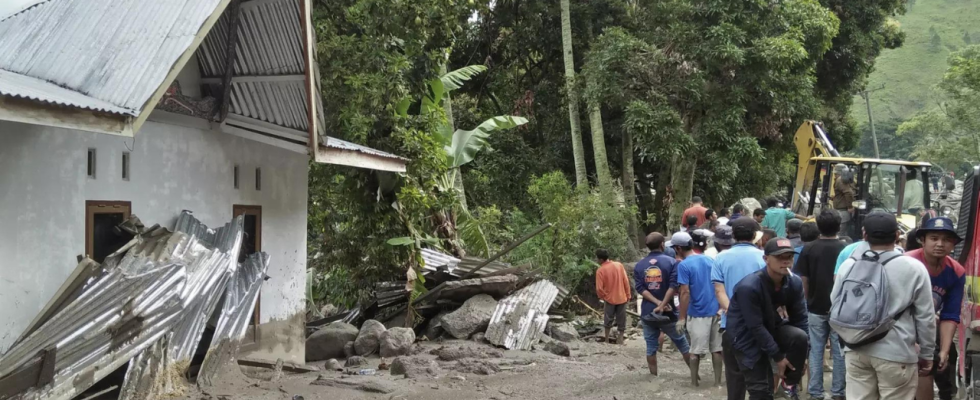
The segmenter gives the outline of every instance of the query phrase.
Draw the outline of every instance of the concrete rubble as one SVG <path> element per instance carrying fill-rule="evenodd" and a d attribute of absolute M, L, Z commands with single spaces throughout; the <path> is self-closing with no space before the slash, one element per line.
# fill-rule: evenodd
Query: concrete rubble
<path fill-rule="evenodd" d="M 147 228 L 134 216 L 118 227 L 133 238 L 100 265 L 85 258 L 21 337 L 0 359 L 0 398 L 15 397 L 21 399 L 71 399 L 86 392 L 103 378 L 129 363 L 119 394 L 120 400 L 140 400 L 180 393 L 188 383 L 185 378 L 209 320 L 217 313 L 213 337 L 206 345 L 204 362 L 199 366 L 198 385 L 207 385 L 220 366 L 230 361 L 237 352 L 268 267 L 269 257 L 263 253 L 255 253 L 240 265 L 237 260 L 243 233 L 243 217 L 238 217 L 217 230 L 208 229 L 187 210 L 178 217 L 174 231 L 156 225 Z"/>

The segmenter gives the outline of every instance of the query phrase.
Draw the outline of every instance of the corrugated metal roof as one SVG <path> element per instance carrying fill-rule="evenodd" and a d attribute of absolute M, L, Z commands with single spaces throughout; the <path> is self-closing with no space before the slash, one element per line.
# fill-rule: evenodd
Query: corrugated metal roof
<path fill-rule="evenodd" d="M 398 159 L 407 161 L 407 159 L 396 155 L 353 143 L 331 137 L 327 137 L 323 145 L 329 148 L 340 149 L 338 150 L 354 151 L 370 155 L 380 156 L 381 157 Z"/>
<path fill-rule="evenodd" d="M 309 129 L 305 80 L 273 80 L 276 76 L 303 75 L 305 70 L 301 17 L 298 1 L 292 0 L 244 2 L 240 8 L 233 76 L 270 77 L 268 81 L 240 82 L 233 83 L 231 94 L 230 112 L 286 127 L 305 131 Z M 231 13 L 225 13 L 218 21 L 197 52 L 202 77 L 221 77 L 225 75 L 229 32 L 233 23 Z"/>
<path fill-rule="evenodd" d="M 107 102 L 93 98 L 39 79 L 6 71 L 0 69 L 0 94 L 5 95 L 50 103 L 118 114 L 133 115 L 139 114 L 134 110 L 123 108 Z"/>
<path fill-rule="evenodd" d="M 540 280 L 524 288 L 505 298 L 500 300 L 492 316 L 485 334 L 486 339 L 493 344 L 509 349 L 530 350 L 531 346 L 539 341 L 547 324 L 549 317 L 547 313 L 551 307 L 559 291 L 554 284 L 546 280 Z"/>
<path fill-rule="evenodd" d="M 50 0 L 0 21 L 0 70 L 38 79 L 42 84 L 21 79 L 15 81 L 19 85 L 18 96 L 48 102 L 129 115 L 138 114 L 154 92 L 161 84 L 180 56 L 190 47 L 204 22 L 214 13 L 221 0 Z M 81 97 L 71 97 L 53 90 L 51 86 L 78 92 Z M 10 90 L 14 83 L 6 82 L 0 85 Z M 0 79 L 13 79 L 5 73 Z"/>

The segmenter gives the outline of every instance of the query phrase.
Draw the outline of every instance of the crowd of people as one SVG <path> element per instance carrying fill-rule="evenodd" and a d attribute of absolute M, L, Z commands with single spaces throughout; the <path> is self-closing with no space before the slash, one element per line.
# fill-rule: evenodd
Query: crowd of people
<path fill-rule="evenodd" d="M 701 386 L 700 362 L 711 358 L 714 385 L 725 383 L 728 399 L 771 399 L 777 396 L 798 399 L 805 389 L 810 399 L 875 399 L 932 400 L 934 384 L 942 400 L 951 400 L 956 391 L 956 352 L 953 340 L 960 316 L 966 271 L 950 255 L 960 239 L 949 218 L 927 216 L 906 242 L 894 215 L 876 211 L 864 216 L 859 241 L 838 235 L 852 221 L 841 219 L 847 207 L 826 208 L 810 220 L 778 206 L 776 199 L 767 200 L 767 209 L 755 209 L 750 217 L 741 204 L 729 210 L 708 210 L 696 196 L 683 216 L 681 230 L 669 236 L 654 231 L 645 238 L 650 253 L 634 266 L 632 287 L 623 265 L 610 260 L 604 249 L 595 253 L 601 264 L 596 276 L 597 293 L 605 303 L 606 341 L 622 343 L 627 324 L 626 309 L 636 292 L 650 375 L 658 375 L 657 354 L 668 338 L 689 366 L 692 386 Z M 832 369 L 830 392 L 825 394 L 824 369 Z M 825 364 L 824 355 L 829 348 L 832 367 Z M 614 326 L 618 333 L 615 339 L 609 337 Z M 808 384 L 802 388 L 803 377 L 808 375 Z"/>

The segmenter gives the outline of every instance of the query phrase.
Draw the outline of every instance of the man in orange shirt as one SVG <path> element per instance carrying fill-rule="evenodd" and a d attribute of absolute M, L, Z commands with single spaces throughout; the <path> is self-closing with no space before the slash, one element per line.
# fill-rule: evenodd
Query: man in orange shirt
<path fill-rule="evenodd" d="M 702 199 L 695 195 L 692 199 L 692 205 L 684 211 L 681 221 L 683 222 L 684 228 L 688 228 L 690 233 L 695 229 L 698 229 L 706 220 L 706 216 L 705 214 L 707 210 L 702 204 Z M 687 226 L 688 217 L 694 215 L 697 219 L 696 223 L 693 227 Z"/>
<path fill-rule="evenodd" d="M 596 273 L 596 290 L 599 298 L 605 302 L 604 313 L 605 341 L 610 344 L 609 335 L 614 322 L 618 329 L 617 344 L 622 344 L 626 327 L 626 306 L 631 298 L 631 286 L 623 265 L 621 263 L 609 260 L 608 250 L 598 249 L 595 253 L 600 266 Z"/>

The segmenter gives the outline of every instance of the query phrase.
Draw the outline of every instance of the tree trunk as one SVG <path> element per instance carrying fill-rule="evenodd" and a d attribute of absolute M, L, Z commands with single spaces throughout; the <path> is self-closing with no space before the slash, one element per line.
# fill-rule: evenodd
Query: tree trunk
<path fill-rule="evenodd" d="M 690 201 L 692 195 L 693 189 L 694 176 L 697 163 L 697 158 L 690 156 L 680 156 L 675 158 L 673 165 L 673 170 L 671 175 L 672 199 L 669 214 L 667 229 L 669 231 L 674 231 L 679 229 L 682 223 L 681 218 Z"/>
<path fill-rule="evenodd" d="M 562 39 L 565 70 L 565 85 L 568 98 L 568 105 L 576 179 L 577 186 L 588 186 L 584 151 L 582 139 L 578 98 L 575 87 L 575 75 L 570 18 L 570 0 L 561 0 Z"/>
<path fill-rule="evenodd" d="M 632 135 L 629 131 L 624 129 L 623 132 L 622 155 L 622 178 L 623 194 L 626 205 L 631 210 L 628 217 L 627 225 L 628 235 L 631 241 L 639 248 L 643 245 L 639 231 L 636 212 L 632 211 L 636 204 L 636 200 L 634 180 L 633 153 Z"/>
<path fill-rule="evenodd" d="M 654 215 L 654 223 L 651 231 L 667 233 L 668 219 L 669 214 L 668 212 L 671 199 L 670 179 L 672 175 L 673 163 L 676 159 L 676 157 L 671 160 L 671 164 L 662 168 L 656 173 L 657 177 L 654 188 L 655 195 L 652 200 L 652 211 Z"/>
<path fill-rule="evenodd" d="M 602 123 L 602 117 L 600 108 L 598 104 L 590 104 L 590 117 L 592 141 L 593 142 L 595 163 L 597 174 L 597 178 L 600 189 L 605 193 L 611 193 L 613 184 L 607 158 L 604 137 L 604 131 Z"/>

